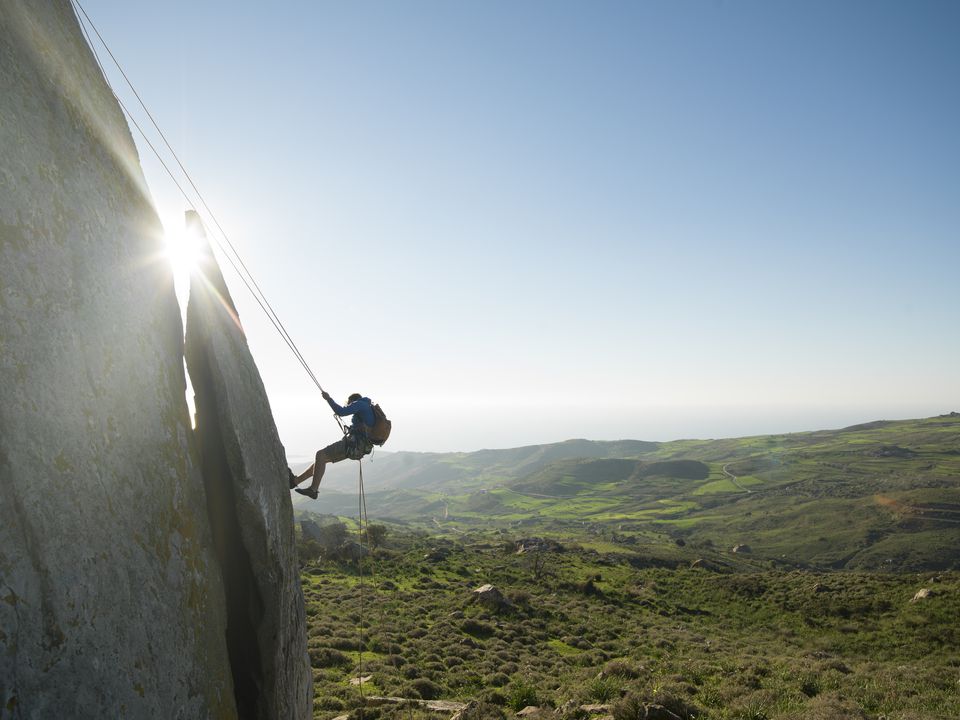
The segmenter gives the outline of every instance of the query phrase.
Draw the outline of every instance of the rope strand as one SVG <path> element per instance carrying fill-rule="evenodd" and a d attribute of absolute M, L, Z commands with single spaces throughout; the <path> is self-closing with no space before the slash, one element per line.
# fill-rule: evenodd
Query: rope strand
<path fill-rule="evenodd" d="M 359 613 L 358 678 L 358 685 L 361 702 L 364 698 L 363 689 L 363 653 L 364 641 L 363 630 L 364 608 L 363 543 L 363 539 L 365 504 L 363 488 L 362 458 L 358 461 L 359 471 L 359 486 L 358 499 L 360 504 L 358 511 L 359 545 L 359 552 L 358 561 L 360 606 Z"/>
<path fill-rule="evenodd" d="M 220 251 L 234 269 L 237 275 L 292 353 L 321 393 L 325 391 L 300 350 L 222 226 L 137 90 L 79 0 L 71 0 L 79 23 L 108 87 L 123 111 L 171 179 L 189 206 L 197 215 Z M 210 217 L 230 251 L 226 249 L 204 220 L 196 204 L 183 187 L 156 147 L 127 106 L 123 103 L 108 77 L 103 64 L 87 29 L 87 23 L 90 26 L 137 100 L 192 188 L 202 206 Z M 333 415 L 341 431 L 345 432 L 344 426 L 339 417 Z"/>

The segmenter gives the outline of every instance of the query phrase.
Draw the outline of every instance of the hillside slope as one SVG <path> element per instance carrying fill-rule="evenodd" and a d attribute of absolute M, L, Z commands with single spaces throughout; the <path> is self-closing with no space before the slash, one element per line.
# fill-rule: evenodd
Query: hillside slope
<path fill-rule="evenodd" d="M 661 443 L 592 443 L 581 441 L 509 450 L 422 456 L 411 452 L 376 458 L 381 465 L 376 487 L 368 483 L 367 506 L 372 516 L 457 530 L 478 526 L 523 526 L 531 531 L 562 535 L 590 527 L 598 540 L 631 551 L 686 545 L 729 551 L 736 546 L 761 561 L 827 568 L 888 569 L 945 568 L 954 566 L 960 556 L 960 415 L 953 413 L 928 419 L 870 423 L 836 430 L 716 440 L 685 440 Z M 356 496 L 326 490 L 316 502 L 300 506 L 307 510 L 356 515 Z M 389 470 L 403 468 L 391 479 Z"/>

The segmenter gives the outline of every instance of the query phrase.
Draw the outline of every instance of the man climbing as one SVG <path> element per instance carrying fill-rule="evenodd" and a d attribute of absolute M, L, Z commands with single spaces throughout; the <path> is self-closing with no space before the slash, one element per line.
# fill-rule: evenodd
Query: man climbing
<path fill-rule="evenodd" d="M 318 489 L 325 470 L 326 463 L 336 463 L 346 459 L 359 460 L 372 451 L 374 443 L 381 444 L 387 439 L 379 430 L 382 424 L 378 415 L 382 417 L 382 412 L 377 413 L 371 400 L 357 393 L 351 394 L 345 408 L 336 403 L 327 392 L 323 391 L 322 395 L 337 416 L 342 417 L 353 416 L 349 430 L 342 439 L 320 450 L 316 454 L 314 463 L 298 476 L 289 471 L 291 487 L 298 493 L 314 499 L 318 498 Z M 304 489 L 295 487 L 311 476 L 311 487 Z M 383 422 L 390 426 L 384 415 Z M 385 433 L 389 434 L 388 426 Z"/>

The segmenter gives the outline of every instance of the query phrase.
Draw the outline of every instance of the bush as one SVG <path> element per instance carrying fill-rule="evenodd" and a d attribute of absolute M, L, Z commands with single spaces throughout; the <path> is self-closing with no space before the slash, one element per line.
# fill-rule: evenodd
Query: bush
<path fill-rule="evenodd" d="M 505 714 L 498 705 L 488 702 L 470 702 L 464 709 L 460 715 L 461 720 L 505 720 Z"/>
<path fill-rule="evenodd" d="M 336 649 L 327 647 L 320 647 L 309 649 L 309 655 L 312 667 L 319 668 L 323 668 L 338 667 L 351 664 L 351 660 L 348 656 Z"/>
<path fill-rule="evenodd" d="M 461 625 L 461 630 L 467 634 L 476 637 L 483 638 L 492 636 L 496 629 L 490 625 L 468 618 Z"/>
<path fill-rule="evenodd" d="M 616 698 L 619 698 L 621 694 L 621 686 L 619 681 L 611 677 L 595 678 L 588 686 L 587 690 L 589 699 L 599 703 L 606 703 Z"/>
<path fill-rule="evenodd" d="M 340 637 L 333 637 L 328 640 L 329 645 L 335 649 L 339 650 L 354 651 L 361 650 L 359 642 L 356 638 Z"/>
<path fill-rule="evenodd" d="M 339 711 L 343 710 L 345 706 L 341 699 L 334 697 L 325 696 L 321 697 L 317 697 L 314 702 L 314 710 L 333 711 Z"/>
<path fill-rule="evenodd" d="M 487 686 L 494 687 L 503 687 L 509 683 L 509 678 L 506 674 L 499 672 L 488 676 L 484 679 Z"/>
<path fill-rule="evenodd" d="M 478 696 L 481 701 L 500 706 L 505 706 L 507 702 L 507 698 L 504 693 L 498 690 L 489 689 L 484 691 Z"/>
<path fill-rule="evenodd" d="M 422 678 L 412 681 L 409 687 L 414 696 L 426 700 L 434 700 L 439 698 L 442 693 L 442 688 L 432 681 Z"/>
<path fill-rule="evenodd" d="M 528 706 L 536 706 L 541 704 L 535 688 L 531 685 L 521 680 L 514 683 L 511 687 L 507 696 L 507 706 L 517 712 Z"/>

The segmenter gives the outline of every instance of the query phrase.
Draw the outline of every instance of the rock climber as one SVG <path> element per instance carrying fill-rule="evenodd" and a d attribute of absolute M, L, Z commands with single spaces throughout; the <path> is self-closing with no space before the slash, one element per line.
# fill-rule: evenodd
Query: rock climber
<path fill-rule="evenodd" d="M 379 423 L 371 400 L 357 393 L 350 394 L 347 405 L 343 407 L 335 402 L 327 392 L 323 390 L 322 395 L 336 415 L 340 417 L 354 417 L 347 432 L 342 439 L 327 446 L 316 453 L 315 462 L 298 476 L 289 470 L 290 487 L 298 493 L 314 499 L 318 498 L 318 489 L 325 470 L 326 463 L 336 463 L 346 459 L 359 460 L 371 452 L 374 444 L 380 437 L 372 435 Z M 295 487 L 312 476 L 312 482 L 309 488 L 304 489 Z"/>

